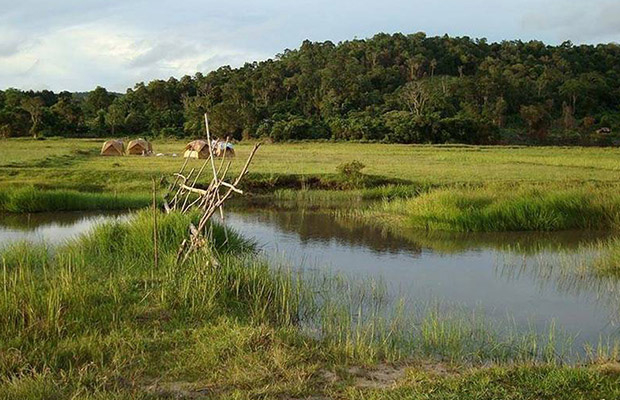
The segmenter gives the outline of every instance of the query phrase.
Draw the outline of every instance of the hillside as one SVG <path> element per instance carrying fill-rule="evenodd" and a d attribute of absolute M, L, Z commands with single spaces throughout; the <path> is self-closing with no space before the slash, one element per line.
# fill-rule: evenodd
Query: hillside
<path fill-rule="evenodd" d="M 461 143 L 480 144 L 513 143 L 606 145 L 617 143 L 620 129 L 620 46 L 616 44 L 585 45 L 575 46 L 568 41 L 556 47 L 539 42 L 508 41 L 495 43 L 463 37 L 427 37 L 422 33 L 410 34 L 378 34 L 369 39 L 340 42 L 305 42 L 297 50 L 286 50 L 273 59 L 251 63 L 236 69 L 225 66 L 208 73 L 137 84 L 120 97 L 99 87 L 84 97 L 67 93 L 6 91 L 0 93 L 0 136 L 50 135 L 75 136 L 145 135 L 150 136 L 199 136 L 202 132 L 202 115 L 208 109 L 214 131 L 219 135 L 237 138 L 268 137 L 276 141 L 312 139 L 379 141 L 405 143 Z"/>

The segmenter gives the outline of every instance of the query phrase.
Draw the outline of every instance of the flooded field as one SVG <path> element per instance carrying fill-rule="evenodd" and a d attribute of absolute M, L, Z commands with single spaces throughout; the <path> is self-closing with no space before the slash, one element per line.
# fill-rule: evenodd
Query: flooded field
<path fill-rule="evenodd" d="M 229 214 L 227 224 L 257 242 L 264 253 L 274 261 L 310 272 L 317 271 L 339 274 L 351 279 L 374 280 L 384 284 L 392 301 L 403 299 L 409 304 L 439 303 L 445 306 L 478 311 L 502 321 L 511 320 L 518 328 L 543 332 L 553 324 L 558 331 L 571 338 L 576 346 L 584 342 L 597 343 L 601 336 L 620 336 L 620 283 L 615 279 L 598 277 L 573 265 L 573 257 L 580 247 L 606 237 L 604 232 L 501 233 L 467 234 L 434 233 L 410 231 L 396 234 L 362 223 L 320 212 L 256 210 Z"/>
<path fill-rule="evenodd" d="M 587 232 L 460 234 L 417 232 L 390 232 L 361 222 L 335 216 L 331 213 L 312 211 L 278 211 L 258 209 L 228 213 L 226 224 L 256 242 L 261 252 L 276 264 L 285 265 L 309 275 L 316 272 L 342 276 L 348 279 L 380 282 L 386 289 L 388 301 L 404 300 L 406 304 L 416 305 L 433 303 L 478 312 L 504 323 L 507 319 L 520 329 L 543 332 L 553 325 L 561 332 L 574 340 L 574 344 L 597 343 L 601 337 L 620 337 L 620 286 L 617 279 L 599 277 L 574 265 L 573 258 L 582 246 L 608 236 L 602 232 Z M 94 225 L 110 219 L 124 218 L 123 214 L 44 213 L 27 215 L 7 215 L 0 217 L 0 247 L 16 241 L 31 240 L 56 244 L 76 235 L 87 232 Z"/>

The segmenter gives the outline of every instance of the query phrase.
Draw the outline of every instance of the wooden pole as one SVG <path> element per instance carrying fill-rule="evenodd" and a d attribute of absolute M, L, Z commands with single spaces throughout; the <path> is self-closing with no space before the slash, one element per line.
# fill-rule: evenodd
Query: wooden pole
<path fill-rule="evenodd" d="M 211 156 L 210 158 L 211 160 L 212 171 L 214 176 L 214 181 L 216 188 L 219 186 L 219 180 L 217 172 L 215 167 L 215 163 L 213 157 L 214 153 L 214 149 L 212 147 L 208 121 L 208 117 L 205 111 L 204 117 L 208 144 Z M 223 207 L 219 207 L 220 214 L 222 219 L 224 219 Z M 219 195 L 219 189 L 216 193 L 217 200 L 221 197 Z"/>
<path fill-rule="evenodd" d="M 153 213 L 153 234 L 154 252 L 153 257 L 154 255 L 154 268 L 157 269 L 158 267 L 158 233 L 157 218 L 157 214 L 156 195 L 157 197 L 156 188 L 156 183 L 154 178 L 152 179 L 153 187 L 153 197 L 152 201 Z"/>

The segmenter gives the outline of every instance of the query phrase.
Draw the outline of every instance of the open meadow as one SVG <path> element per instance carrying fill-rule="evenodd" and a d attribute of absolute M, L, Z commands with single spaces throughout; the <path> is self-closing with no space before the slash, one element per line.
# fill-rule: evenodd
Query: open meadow
<path fill-rule="evenodd" d="M 0 399 L 149 399 L 172 398 L 304 399 L 413 398 L 438 399 L 612 399 L 620 397 L 620 340 L 617 329 L 620 306 L 620 268 L 618 262 L 620 215 L 620 148 L 440 146 L 346 143 L 266 143 L 260 148 L 244 186 L 250 199 L 236 204 L 226 231 L 218 224 L 211 225 L 209 246 L 180 266 L 177 249 L 195 215 L 165 214 L 144 210 L 125 215 L 126 210 L 144 208 L 152 203 L 152 184 L 156 180 L 161 201 L 162 181 L 181 168 L 184 141 L 154 140 L 154 151 L 166 156 L 100 157 L 101 139 L 0 140 L 0 212 L 0 257 Z M 413 282 L 433 288 L 437 297 L 425 297 L 419 286 L 401 298 L 391 288 Z M 55 240 L 63 231 L 90 224 L 89 229 L 67 241 L 45 242 L 39 234 Z M 326 253 L 325 263 L 353 269 L 320 271 L 305 260 Z M 121 216 L 101 214 L 102 222 L 93 222 L 76 210 L 125 210 Z M 252 144 L 239 143 L 230 170 L 239 171 Z M 284 263 L 271 255 L 281 246 L 302 254 Z M 518 316 L 494 315 L 492 309 L 504 307 Z M 205 160 L 190 160 L 189 167 L 199 169 Z M 537 324 L 529 320 L 529 312 L 541 314 Z M 587 331 L 587 339 L 576 339 L 579 331 Z M 10 239 L 24 236 L 35 242 Z M 438 301 L 459 303 L 459 308 Z"/>
<path fill-rule="evenodd" d="M 409 183 L 422 183 L 442 185 L 512 183 L 546 183 L 573 185 L 588 183 L 603 184 L 618 183 L 620 174 L 620 148 L 461 146 L 434 146 L 414 145 L 311 142 L 305 143 L 267 143 L 262 146 L 251 169 L 252 173 L 270 176 L 299 174 L 308 176 L 336 174 L 339 164 L 357 160 L 366 165 L 362 173 Z M 66 188 L 85 191 L 104 191 L 108 192 L 132 190 L 150 191 L 151 179 L 177 172 L 183 162 L 182 155 L 185 142 L 178 140 L 157 140 L 153 142 L 154 152 L 169 155 L 164 157 L 100 157 L 99 152 L 104 139 L 52 139 L 42 140 L 20 139 L 0 140 L 0 187 L 13 187 L 17 185 L 32 185 L 44 188 Z M 253 143 L 243 142 L 234 147 L 237 153 L 231 171 L 239 169 Z M 198 167 L 201 162 L 194 159 L 193 164 Z M 170 157 L 175 152 L 179 157 Z"/>

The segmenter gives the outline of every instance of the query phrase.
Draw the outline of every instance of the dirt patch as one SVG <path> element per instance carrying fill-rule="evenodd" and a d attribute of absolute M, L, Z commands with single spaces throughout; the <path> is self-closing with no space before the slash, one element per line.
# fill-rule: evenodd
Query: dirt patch
<path fill-rule="evenodd" d="M 607 375 L 616 376 L 620 376 L 620 363 L 614 362 L 610 362 L 599 365 L 597 368 L 600 372 Z"/>
<path fill-rule="evenodd" d="M 444 377 L 458 375 L 457 371 L 442 363 L 431 361 L 419 362 L 397 364 L 390 364 L 384 363 L 369 367 L 352 366 L 345 370 L 338 373 L 331 371 L 323 371 L 321 375 L 324 381 L 328 384 L 332 385 L 342 380 L 350 379 L 355 387 L 364 388 L 380 389 L 393 387 L 396 383 L 404 378 L 408 371 L 421 371 L 428 374 Z"/>
<path fill-rule="evenodd" d="M 394 366 L 385 364 L 381 364 L 371 369 L 364 369 L 357 367 L 351 367 L 348 372 L 354 377 L 354 386 L 360 388 L 366 388 L 379 389 L 391 387 L 399 380 L 403 378 L 408 367 L 406 366 Z"/>
<path fill-rule="evenodd" d="M 166 399 L 192 399 L 190 400 L 199 399 L 211 399 L 217 393 L 214 389 L 206 387 L 198 387 L 194 384 L 187 382 L 158 382 L 146 388 L 147 392 L 159 398 Z"/>

